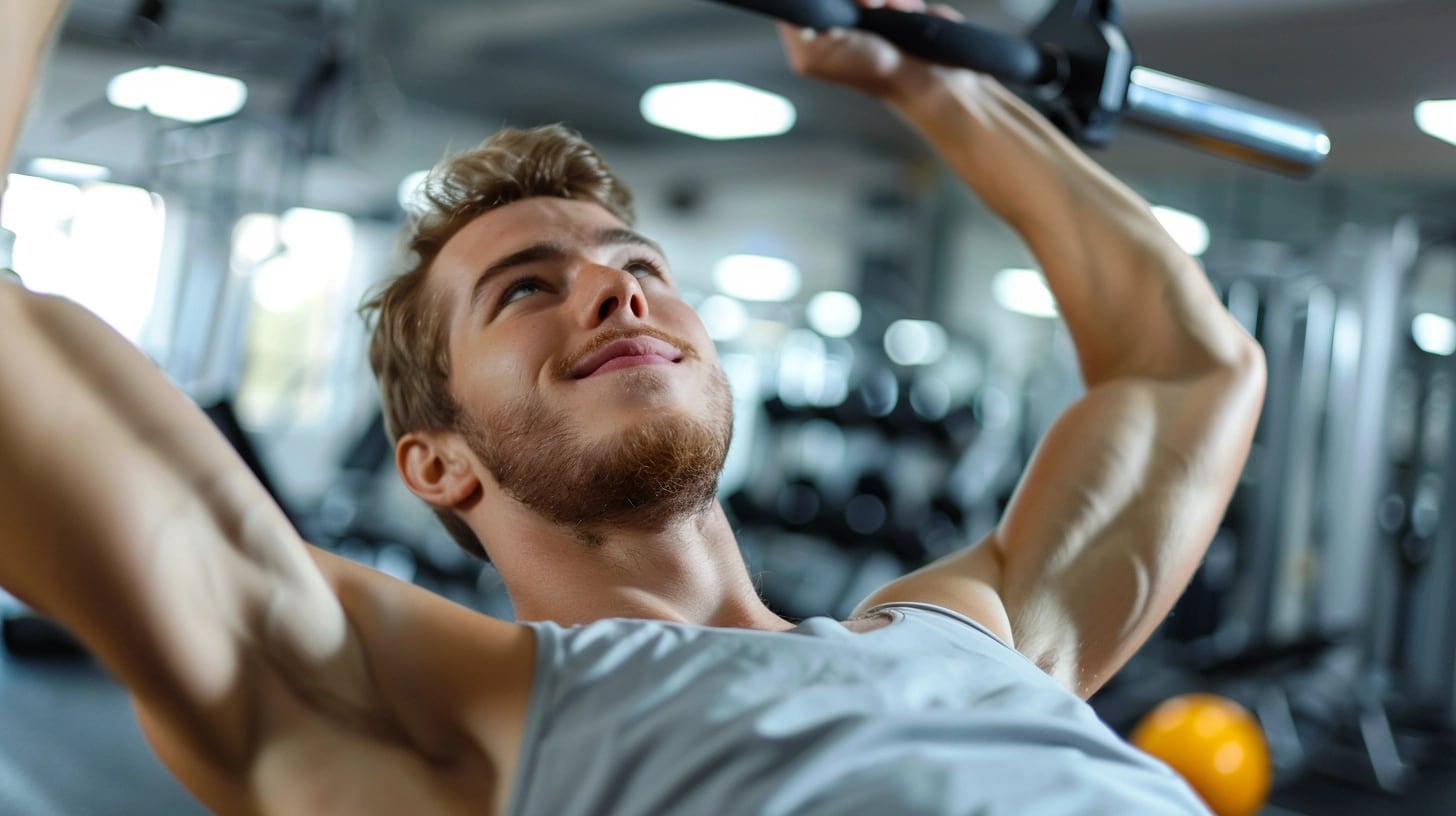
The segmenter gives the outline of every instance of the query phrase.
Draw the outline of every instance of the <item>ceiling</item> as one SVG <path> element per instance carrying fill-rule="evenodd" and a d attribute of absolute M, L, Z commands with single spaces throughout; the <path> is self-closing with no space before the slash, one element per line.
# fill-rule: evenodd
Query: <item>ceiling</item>
<path fill-rule="evenodd" d="M 907 154 L 921 150 L 915 139 L 886 113 L 844 91 L 803 81 L 787 71 L 771 26 L 764 18 L 700 0 L 253 0 L 74 0 L 63 39 L 66 48 L 131 54 L 229 73 L 280 92 L 255 96 L 250 113 L 283 117 L 299 115 L 391 119 L 423 106 L 500 124 L 530 125 L 565 120 L 594 139 L 655 148 L 690 147 L 699 141 L 648 126 L 637 113 L 638 98 L 653 83 L 708 77 L 736 79 L 787 94 L 799 106 L 800 123 L 784 141 L 801 144 L 845 143 L 876 152 Z M 1325 173 L 1330 177 L 1407 182 L 1428 187 L 1456 183 L 1456 149 L 1420 133 L 1413 124 L 1412 105 L 1423 97 L 1456 96 L 1456 1 L 1433 0 L 1124 0 L 1124 25 L 1142 64 L 1314 116 L 1325 124 L 1335 145 Z M 1105 156 L 1115 168 L 1175 173 L 1218 173 L 1225 164 L 1143 136 L 1127 136 Z M 1045 8 L 1040 0 L 960 0 L 954 4 L 975 22 L 1005 31 L 1024 30 Z"/>

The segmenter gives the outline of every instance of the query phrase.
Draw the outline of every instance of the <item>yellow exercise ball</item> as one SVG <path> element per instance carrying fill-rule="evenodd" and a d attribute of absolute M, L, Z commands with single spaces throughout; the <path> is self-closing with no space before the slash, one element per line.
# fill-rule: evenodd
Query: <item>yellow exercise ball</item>
<path fill-rule="evenodd" d="M 1134 745 L 1164 762 L 1181 775 L 1218 816 L 1252 816 L 1264 805 L 1272 783 L 1272 764 L 1263 732 L 1254 717 L 1239 704 L 1217 695 L 1196 693 L 1170 698 L 1156 707 L 1141 720 L 1130 738 Z"/>

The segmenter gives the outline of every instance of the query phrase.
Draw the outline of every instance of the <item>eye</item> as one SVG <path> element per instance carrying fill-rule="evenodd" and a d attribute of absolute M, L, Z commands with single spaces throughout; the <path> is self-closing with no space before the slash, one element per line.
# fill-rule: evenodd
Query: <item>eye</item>
<path fill-rule="evenodd" d="M 624 265 L 623 269 L 634 275 L 635 277 L 642 278 L 650 276 L 661 276 L 663 272 L 662 267 L 656 262 L 648 258 L 633 258 Z"/>
<path fill-rule="evenodd" d="M 503 293 L 500 300 L 501 306 L 508 305 L 522 298 L 541 291 L 543 287 L 537 279 L 527 278 L 510 284 Z"/>

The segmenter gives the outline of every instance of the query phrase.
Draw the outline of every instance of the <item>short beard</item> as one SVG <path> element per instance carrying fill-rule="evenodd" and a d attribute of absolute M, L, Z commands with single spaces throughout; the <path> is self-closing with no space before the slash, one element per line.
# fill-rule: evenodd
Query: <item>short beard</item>
<path fill-rule="evenodd" d="M 588 443 L 566 414 L 549 409 L 537 394 L 524 398 L 479 421 L 462 411 L 459 431 L 504 492 L 552 524 L 571 530 L 586 540 L 597 540 L 602 529 L 659 527 L 705 510 L 714 501 L 732 433 L 731 391 L 722 370 L 715 365 L 707 395 L 708 416 L 702 420 L 667 412 L 648 414 L 617 438 Z"/>

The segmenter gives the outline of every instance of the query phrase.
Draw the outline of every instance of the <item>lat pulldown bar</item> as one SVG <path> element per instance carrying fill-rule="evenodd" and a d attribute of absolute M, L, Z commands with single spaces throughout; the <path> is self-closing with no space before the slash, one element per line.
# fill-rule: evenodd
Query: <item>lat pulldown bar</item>
<path fill-rule="evenodd" d="M 978 70 L 1021 89 L 1026 97 L 1075 141 L 1086 146 L 1106 146 L 1121 119 L 1181 141 L 1199 150 L 1294 176 L 1307 176 L 1316 170 L 1330 151 L 1330 140 L 1320 125 L 1310 118 L 1139 65 L 1121 27 L 1114 0 L 1059 0 L 1024 39 L 931 15 L 880 8 L 862 8 L 853 0 L 716 0 L 811 29 L 855 28 L 879 34 L 906 52 L 936 63 Z"/>

